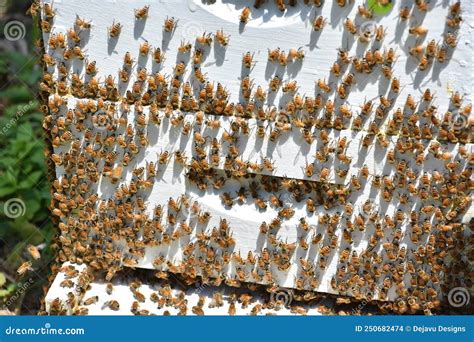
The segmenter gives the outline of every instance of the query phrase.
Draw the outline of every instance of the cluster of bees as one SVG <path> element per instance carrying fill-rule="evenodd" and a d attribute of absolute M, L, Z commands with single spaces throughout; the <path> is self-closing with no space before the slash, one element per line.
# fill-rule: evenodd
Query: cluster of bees
<path fill-rule="evenodd" d="M 223 84 L 211 82 L 200 67 L 214 38 L 223 48 L 230 44 L 230 36 L 220 30 L 213 35 L 205 32 L 196 38 L 195 44 L 183 41 L 179 48 L 178 61 L 171 76 L 158 72 L 150 75 L 144 67 L 133 74 L 134 57 L 130 51 L 125 54 L 117 83 L 111 74 L 99 83 L 96 61 L 89 61 L 81 46 L 81 33 L 92 28 L 93 24 L 78 16 L 68 33 L 51 33 L 56 10 L 49 4 L 34 8 L 30 12 L 42 12 L 41 28 L 50 37 L 46 44 L 50 52 L 42 55 L 46 71 L 40 86 L 48 99 L 44 107 L 44 127 L 50 135 L 52 168 L 63 174 L 53 181 L 52 214 L 59 219 L 58 262 L 85 263 L 97 271 L 105 271 L 105 280 L 110 281 L 123 266 L 136 267 L 149 247 L 166 247 L 188 236 L 193 238 L 182 248 L 183 259 L 175 263 L 162 253 L 153 260 L 157 278 L 168 279 L 169 274 L 181 274 L 191 282 L 199 279 L 203 284 L 238 286 L 250 283 L 264 284 L 273 290 L 278 287 L 278 275 L 297 265 L 294 288 L 309 293 L 318 287 L 331 259 L 338 253 L 337 270 L 330 283 L 331 291 L 354 298 L 388 300 L 390 291 L 395 291 L 396 302 L 388 307 L 398 313 L 439 309 L 442 285 L 459 282 L 468 240 L 460 220 L 471 204 L 472 169 L 464 166 L 474 163 L 474 155 L 465 145 L 471 142 L 470 121 L 472 104 L 463 105 L 461 94 L 453 92 L 448 110 L 440 117 L 431 90 L 426 88 L 418 102 L 409 94 L 403 107 L 394 108 L 401 86 L 391 69 L 397 58 L 394 48 L 382 50 L 377 44 L 384 40 L 385 30 L 379 26 L 373 37 L 360 33 L 351 18 L 345 21 L 344 28 L 364 45 L 373 39 L 376 44 L 362 56 L 349 56 L 349 51 L 341 49 L 330 71 L 330 78 L 342 80 L 337 84 L 321 79 L 316 80 L 316 96 L 300 96 L 296 80 L 283 83 L 278 74 L 272 78 L 266 91 L 261 85 L 255 86 L 250 74 L 254 63 L 251 51 L 243 54 L 242 67 L 249 72 L 241 81 L 239 104 L 231 101 L 230 94 Z M 277 216 L 256 228 L 266 241 L 265 246 L 244 256 L 237 249 L 230 222 L 221 218 L 217 227 L 205 229 L 213 214 L 185 194 L 156 205 L 150 217 L 146 199 L 160 174 L 171 163 L 180 164 L 187 180 L 202 192 L 212 190 L 220 191 L 223 207 L 253 203 L 257 211 L 276 210 Z M 318 144 L 314 160 L 304 167 L 304 176 L 318 181 L 276 177 L 274 163 L 266 156 L 257 162 L 242 159 L 238 141 L 252 133 L 248 123 L 250 118 L 257 121 L 256 135 L 273 143 L 290 131 L 299 131 L 305 144 Z M 387 163 L 393 171 L 386 174 L 370 174 L 367 166 L 351 168 L 352 157 L 346 153 L 349 142 L 344 137 L 332 142 L 330 130 L 349 130 L 364 132 L 360 147 L 367 149 L 374 143 L 385 150 Z M 137 166 L 136 158 L 149 144 L 147 127 L 169 124 L 194 142 L 191 156 L 180 150 L 161 151 L 155 160 L 148 160 L 144 166 Z M 355 112 L 344 102 L 359 75 L 377 72 L 390 81 L 390 94 L 360 104 L 360 110 Z M 289 243 L 278 237 L 278 229 L 294 217 L 295 211 L 282 197 L 304 205 L 307 215 L 297 219 L 297 242 Z M 434 41 L 410 51 L 421 57 L 419 70 L 436 58 L 456 46 L 450 37 L 441 48 Z M 379 210 L 374 200 L 368 200 L 357 209 L 357 199 L 367 184 L 381 193 L 381 200 L 398 208 L 392 215 Z M 268 49 L 268 63 L 303 63 L 305 56 L 303 48 L 292 49 L 287 53 L 278 49 Z M 330 168 L 323 167 L 316 173 L 316 166 L 328 162 L 333 155 L 344 165 L 336 170 L 337 176 L 348 180 L 337 185 L 329 182 Z M 138 50 L 141 56 L 152 55 L 154 63 L 161 64 L 165 59 L 164 52 L 145 41 Z M 266 96 L 281 89 L 290 98 L 282 108 L 265 105 Z M 114 194 L 107 199 L 97 195 L 98 184 L 105 179 L 115 186 Z M 460 5 L 458 1 L 449 8 L 448 27 L 460 24 Z M 70 72 L 70 59 L 85 60 L 85 76 Z M 420 172 L 428 158 L 440 161 L 445 169 Z M 179 20 L 167 16 L 163 25 L 163 32 L 174 32 Z M 118 39 L 123 26 L 115 21 L 108 31 L 109 39 Z M 351 245 L 364 234 L 368 246 L 358 253 Z M 146 20 L 149 10 L 148 6 L 135 10 L 136 20 Z M 318 258 L 296 257 L 298 251 L 306 252 L 316 248 Z M 231 179 L 240 183 L 238 191 L 226 191 L 226 182 Z M 368 20 L 373 14 L 364 6 L 358 8 L 358 15 Z M 312 26 L 316 30 L 323 29 L 325 18 L 316 17 Z M 221 116 L 232 117 L 229 130 L 222 130 Z M 184 78 L 190 58 L 194 85 Z M 240 15 L 240 22 L 247 22 L 252 11 L 246 7 Z M 444 147 L 447 143 L 460 144 L 457 155 Z M 213 138 L 203 135 L 206 130 L 223 131 L 220 136 Z M 423 35 L 427 32 L 419 26 L 410 28 L 410 34 Z M 318 233 L 308 221 L 311 216 L 324 233 Z M 399 20 L 409 19 L 409 11 L 402 7 Z M 461 118 L 467 125 L 453 125 L 454 118 Z M 193 122 L 185 120 L 185 112 L 193 112 Z M 417 10 L 424 11 L 423 1 L 417 1 Z M 285 1 L 277 1 L 278 7 L 284 11 Z M 130 90 L 121 91 L 133 79 Z M 125 181 L 128 169 L 133 174 Z M 337 1 L 343 7 L 346 1 Z"/>
<path fill-rule="evenodd" d="M 185 316 L 190 314 L 197 315 L 204 315 L 208 313 L 225 312 L 230 315 L 245 313 L 251 315 L 275 315 L 281 312 L 288 314 L 305 315 L 317 313 L 323 315 L 373 312 L 374 306 L 370 303 L 357 311 L 349 311 L 351 307 L 351 298 L 339 296 L 325 296 L 312 291 L 303 291 L 265 287 L 254 283 L 247 283 L 239 289 L 222 286 L 198 285 L 195 280 L 182 275 L 172 275 L 170 280 L 162 280 L 151 278 L 147 272 L 137 271 L 132 278 L 126 274 L 118 274 L 118 281 L 106 282 L 100 278 L 96 278 L 96 273 L 89 268 L 78 268 L 71 264 L 61 267 L 58 271 L 63 278 L 59 285 L 70 290 L 63 300 L 59 297 L 53 298 L 48 302 L 47 310 L 42 314 L 64 315 L 68 314 L 79 315 L 87 315 L 98 310 L 105 312 L 110 311 L 129 312 L 134 315 L 153 315 L 157 314 Z M 134 300 L 125 300 L 120 295 L 127 291 L 126 286 L 130 292 L 130 296 Z M 193 297 L 196 286 L 197 298 Z M 100 285 L 105 290 L 97 290 Z M 387 307 L 381 306 L 382 311 Z"/>

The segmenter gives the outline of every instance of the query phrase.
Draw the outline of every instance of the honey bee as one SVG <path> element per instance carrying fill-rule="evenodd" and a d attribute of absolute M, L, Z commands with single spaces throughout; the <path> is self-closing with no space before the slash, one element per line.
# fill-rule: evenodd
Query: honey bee
<path fill-rule="evenodd" d="M 40 259 L 41 256 L 39 251 L 37 247 L 32 245 L 28 245 L 27 249 L 29 254 L 36 260 Z"/>
<path fill-rule="evenodd" d="M 354 35 L 357 31 L 357 29 L 354 23 L 351 19 L 347 18 L 346 19 L 344 23 L 344 26 L 348 32 Z"/>
<path fill-rule="evenodd" d="M 290 60 L 294 61 L 303 60 L 305 56 L 305 52 L 302 46 L 301 48 L 295 49 L 293 48 L 289 50 L 288 57 Z"/>
<path fill-rule="evenodd" d="M 48 20 L 50 20 L 54 18 L 56 14 L 56 12 L 54 9 L 52 4 L 45 3 L 43 6 L 43 9 L 45 17 Z M 34 10 L 33 11 L 34 13 Z"/>
<path fill-rule="evenodd" d="M 299 219 L 299 225 L 304 231 L 308 231 L 310 227 L 310 226 L 304 217 L 303 217 Z"/>
<path fill-rule="evenodd" d="M 389 49 L 389 50 L 385 52 L 385 60 L 388 64 L 392 64 L 395 60 L 397 57 L 396 52 L 397 51 L 392 48 Z"/>
<path fill-rule="evenodd" d="M 171 32 L 176 29 L 177 23 L 177 19 L 176 21 L 174 17 L 169 18 L 168 16 L 167 16 L 164 22 L 163 28 L 165 32 Z"/>
<path fill-rule="evenodd" d="M 256 99 L 263 102 L 266 98 L 266 94 L 262 87 L 260 86 L 258 86 L 256 91 L 254 95 Z"/>
<path fill-rule="evenodd" d="M 239 17 L 241 23 L 246 23 L 250 20 L 249 19 L 251 13 L 251 9 L 248 7 L 244 7 L 244 8 L 241 13 Z"/>
<path fill-rule="evenodd" d="M 126 52 L 126 54 L 124 56 L 124 65 L 130 67 L 133 65 L 134 61 L 132 57 L 130 52 Z"/>
<path fill-rule="evenodd" d="M 392 79 L 391 86 L 391 90 L 395 93 L 399 93 L 400 89 L 400 83 L 399 81 L 396 77 Z"/>
<path fill-rule="evenodd" d="M 134 10 L 135 14 L 135 18 L 138 20 L 143 20 L 148 18 L 149 7 L 151 7 L 148 5 L 141 8 L 137 9 Z"/>
<path fill-rule="evenodd" d="M 93 75 L 97 73 L 96 62 L 97 61 L 93 61 L 91 62 L 87 62 L 86 65 L 86 74 L 91 75 Z"/>
<path fill-rule="evenodd" d="M 328 179 L 330 172 L 328 168 L 324 167 L 323 167 L 320 172 L 319 174 L 319 178 L 321 182 L 326 182 Z"/>
<path fill-rule="evenodd" d="M 459 15 L 461 11 L 461 1 L 457 1 L 457 2 L 450 6 L 450 12 L 451 16 L 455 17 Z"/>
<path fill-rule="evenodd" d="M 304 169 L 304 170 L 306 177 L 312 177 L 314 173 L 314 163 L 309 164 L 307 163 Z"/>
<path fill-rule="evenodd" d="M 106 293 L 109 295 L 111 295 L 113 291 L 113 287 L 112 283 L 107 283 L 106 286 Z"/>
<path fill-rule="evenodd" d="M 290 81 L 283 85 L 282 89 L 284 93 L 289 92 L 295 92 L 297 89 L 297 81 Z"/>
<path fill-rule="evenodd" d="M 90 21 L 88 22 L 84 19 L 76 15 L 75 24 L 75 26 L 79 28 L 80 29 L 87 30 L 91 28 L 91 23 Z"/>
<path fill-rule="evenodd" d="M 150 43 L 149 45 L 148 41 L 143 42 L 145 43 L 140 44 L 139 50 L 141 55 L 143 56 L 147 56 L 149 54 L 150 48 Z"/>
<path fill-rule="evenodd" d="M 333 74 L 337 77 L 340 76 L 341 72 L 341 68 L 339 64 L 336 62 L 335 61 L 330 70 L 330 72 Z"/>
<path fill-rule="evenodd" d="M 235 302 L 231 302 L 229 305 L 228 313 L 230 316 L 234 316 L 236 313 L 236 307 Z"/>
<path fill-rule="evenodd" d="M 429 103 L 430 102 L 433 100 L 434 96 L 434 94 L 432 94 L 430 89 L 428 87 L 424 92 L 422 96 L 422 100 Z"/>
<path fill-rule="evenodd" d="M 127 83 L 129 80 L 129 75 L 128 71 L 124 69 L 120 69 L 119 71 L 119 75 L 120 81 L 123 81 L 121 82 Z"/>
<path fill-rule="evenodd" d="M 429 4 L 426 0 L 416 0 L 415 2 L 417 7 L 420 12 L 426 12 L 428 10 Z"/>
<path fill-rule="evenodd" d="M 343 79 L 342 83 L 346 86 L 352 86 L 350 85 L 355 84 L 355 80 L 354 75 L 353 73 L 348 73 L 347 75 L 343 77 Z"/>
<path fill-rule="evenodd" d="M 202 60 L 202 51 L 199 49 L 195 49 L 193 56 L 193 63 L 196 65 L 201 64 Z"/>
<path fill-rule="evenodd" d="M 184 62 L 180 62 L 175 65 L 174 70 L 176 76 L 180 76 L 184 74 L 186 66 L 185 66 Z"/>
<path fill-rule="evenodd" d="M 337 92 L 340 99 L 345 99 L 347 95 L 346 93 L 345 86 L 342 84 L 341 84 L 337 86 Z M 340 108 L 345 107 L 343 108 L 347 108 L 347 106 L 342 106 L 341 104 Z"/>
<path fill-rule="evenodd" d="M 211 215 L 210 213 L 206 211 L 206 212 L 199 213 L 198 218 L 198 222 L 202 224 L 204 224 L 210 219 Z"/>
<path fill-rule="evenodd" d="M 439 63 L 443 63 L 446 60 L 447 56 L 447 48 L 443 47 L 439 47 L 436 54 L 436 57 Z"/>
<path fill-rule="evenodd" d="M 82 51 L 81 47 L 77 46 L 75 46 L 72 51 L 73 54 L 80 60 L 84 60 L 85 58 L 84 52 Z"/>
<path fill-rule="evenodd" d="M 56 64 L 56 60 L 50 55 L 46 53 L 43 56 L 42 60 L 44 61 L 47 66 L 54 66 Z"/>
<path fill-rule="evenodd" d="M 115 20 L 114 20 L 111 27 L 108 28 L 109 37 L 112 38 L 118 37 L 120 34 L 123 26 L 118 22 L 116 24 Z"/>
<path fill-rule="evenodd" d="M 400 9 L 399 16 L 402 21 L 405 21 L 409 19 L 410 17 L 410 8 L 407 6 L 405 6 Z"/>
<path fill-rule="evenodd" d="M 286 5 L 284 0 L 276 0 L 276 4 L 278 8 L 281 12 L 284 12 L 286 9 Z M 293 6 L 295 5 L 295 1 L 290 0 L 290 5 Z"/>
<path fill-rule="evenodd" d="M 268 49 L 268 61 L 271 62 L 278 60 L 279 60 L 281 51 L 280 52 L 280 48 L 278 48 L 271 50 L 272 49 Z"/>
<path fill-rule="evenodd" d="M 269 87 L 273 92 L 277 91 L 281 84 L 281 80 L 278 76 L 274 76 L 270 81 Z"/>
<path fill-rule="evenodd" d="M 32 271 L 33 270 L 31 261 L 26 261 L 21 264 L 17 270 L 18 275 L 22 276 L 23 275 L 28 271 Z"/>
<path fill-rule="evenodd" d="M 167 163 L 169 159 L 169 153 L 168 151 L 164 151 L 159 154 L 157 154 L 159 158 L 159 164 L 162 165 Z"/>
<path fill-rule="evenodd" d="M 196 40 L 199 44 L 204 45 L 210 45 L 212 42 L 212 38 L 211 33 L 206 34 L 206 32 L 205 31 L 202 35 L 198 36 Z"/>
<path fill-rule="evenodd" d="M 206 126 L 212 129 L 219 129 L 221 125 L 221 122 L 217 119 L 213 120 L 206 120 Z"/>
<path fill-rule="evenodd" d="M 286 66 L 288 62 L 288 57 L 285 52 L 286 51 L 282 51 L 279 56 L 279 64 L 282 66 Z"/>
<path fill-rule="evenodd" d="M 68 35 L 68 38 L 76 43 L 80 43 L 81 39 L 78 32 L 77 32 L 72 28 L 67 31 Z"/>
<path fill-rule="evenodd" d="M 215 35 L 216 40 L 220 45 L 224 46 L 224 47 L 228 45 L 230 36 L 229 35 L 225 35 L 223 29 L 219 30 L 218 29 Z"/>
<path fill-rule="evenodd" d="M 444 37 L 444 39 L 447 45 L 451 47 L 451 48 L 455 48 L 457 45 L 457 36 L 454 34 L 450 32 L 447 32 Z"/>
<path fill-rule="evenodd" d="M 381 25 L 378 25 L 375 32 L 375 40 L 380 42 L 381 41 L 382 41 L 386 34 L 386 28 L 384 29 L 385 28 Z"/>
<path fill-rule="evenodd" d="M 250 52 L 247 52 L 247 53 L 243 55 L 243 57 L 242 61 L 244 65 L 246 68 L 250 68 L 252 65 L 254 54 L 255 53 L 251 54 Z"/>
<path fill-rule="evenodd" d="M 74 53 L 72 49 L 68 48 L 64 50 L 63 55 L 63 59 L 67 61 L 71 59 L 72 58 L 73 58 Z"/>
<path fill-rule="evenodd" d="M 111 301 L 107 301 L 104 305 L 104 307 L 108 307 L 110 309 L 114 311 L 118 311 L 120 309 L 120 305 L 118 301 L 116 300 L 109 300 Z"/>
<path fill-rule="evenodd" d="M 418 26 L 413 26 L 409 28 L 409 34 L 417 36 L 421 36 L 426 34 L 428 31 L 428 29 L 427 28 L 420 25 Z"/>
<path fill-rule="evenodd" d="M 314 142 L 314 136 L 310 130 L 306 128 L 302 128 L 301 130 L 302 136 L 306 143 L 311 144 Z"/>
<path fill-rule="evenodd" d="M 429 57 L 434 57 L 436 53 L 438 45 L 434 39 L 433 39 L 427 44 L 426 51 L 426 55 Z"/>
<path fill-rule="evenodd" d="M 84 305 L 86 305 L 86 306 L 94 304 L 98 302 L 99 298 L 97 295 L 95 296 L 89 297 L 88 299 L 84 300 Z"/>
<path fill-rule="evenodd" d="M 262 168 L 268 170 L 266 171 L 273 172 L 275 169 L 274 164 L 268 157 L 264 157 L 262 161 Z"/>
<path fill-rule="evenodd" d="M 313 21 L 312 25 L 314 30 L 317 31 L 318 31 L 322 30 L 325 25 L 326 25 L 327 21 L 321 14 L 320 16 L 316 17 Z"/>
<path fill-rule="evenodd" d="M 204 84 L 206 81 L 206 75 L 208 74 L 203 74 L 201 69 L 199 67 L 195 67 L 194 71 L 194 75 L 197 80 L 202 84 Z"/>
<path fill-rule="evenodd" d="M 426 55 L 423 55 L 418 65 L 418 69 L 422 71 L 426 70 L 427 69 L 429 65 L 429 61 Z"/>
<path fill-rule="evenodd" d="M 40 9 L 40 4 L 38 2 L 34 1 L 33 1 L 31 5 L 28 9 L 26 13 L 28 15 L 32 15 L 30 16 L 34 17 L 38 16 Z"/>
<path fill-rule="evenodd" d="M 61 32 L 60 34 L 54 34 L 50 36 L 49 41 L 48 43 L 50 48 L 53 49 L 53 50 L 61 47 L 62 48 L 64 48 L 66 46 L 62 47 L 60 46 L 60 38 L 59 40 L 60 35 L 62 36 Z M 63 43 L 64 44 L 65 44 L 64 40 Z"/>
<path fill-rule="evenodd" d="M 367 19 L 371 19 L 373 15 L 373 12 L 369 9 L 363 5 L 359 5 L 358 8 L 358 14 L 362 17 L 363 17 Z"/>
<path fill-rule="evenodd" d="M 423 45 L 421 44 L 411 47 L 409 51 L 410 55 L 414 56 L 418 56 L 423 53 L 424 49 Z"/>
<path fill-rule="evenodd" d="M 349 52 L 347 50 L 339 49 L 338 56 L 338 57 L 343 63 L 348 64 L 352 61 L 351 60 L 349 56 Z"/>
<path fill-rule="evenodd" d="M 327 84 L 325 79 L 318 79 L 317 83 L 319 88 L 323 91 L 327 93 L 331 92 L 331 87 Z"/>
<path fill-rule="evenodd" d="M 188 53 L 191 49 L 192 48 L 192 44 L 183 40 L 178 48 L 178 50 L 179 52 L 185 54 L 183 53 Z"/>
<path fill-rule="evenodd" d="M 459 92 L 460 91 L 457 91 L 452 94 L 450 99 L 452 104 L 457 108 L 460 108 L 463 98 Z"/>

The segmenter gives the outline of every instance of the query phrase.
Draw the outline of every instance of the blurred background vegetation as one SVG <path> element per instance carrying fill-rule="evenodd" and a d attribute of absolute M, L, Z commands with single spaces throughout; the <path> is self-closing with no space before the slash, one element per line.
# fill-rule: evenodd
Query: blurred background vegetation
<path fill-rule="evenodd" d="M 40 306 L 40 300 L 43 296 L 43 288 L 47 283 L 47 278 L 50 273 L 49 264 L 53 258 L 50 247 L 54 227 L 49 217 L 50 190 L 44 154 L 45 148 L 45 134 L 42 127 L 42 114 L 39 110 L 40 105 L 37 96 L 38 83 L 42 73 L 40 62 L 40 50 L 36 47 L 40 34 L 37 24 L 26 13 L 32 2 L 27 0 L 0 0 L 0 309 L 2 314 L 36 314 Z M 8 39 L 5 28 L 11 21 L 17 21 L 25 26 L 20 39 Z M 27 261 L 31 261 L 33 270 L 22 276 L 17 273 L 18 267 Z M 19 211 L 12 215 L 7 206 L 13 202 L 19 203 Z M 37 248 L 42 256 L 37 260 L 27 251 Z"/>

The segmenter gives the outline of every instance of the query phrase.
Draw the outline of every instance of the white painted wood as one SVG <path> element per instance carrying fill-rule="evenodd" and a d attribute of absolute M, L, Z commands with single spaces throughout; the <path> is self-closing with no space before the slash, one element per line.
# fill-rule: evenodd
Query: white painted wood
<path fill-rule="evenodd" d="M 325 77 L 334 86 L 337 81 L 329 75 L 329 69 L 337 56 L 337 49 L 348 46 L 351 55 L 361 56 L 366 46 L 344 34 L 343 21 L 346 17 L 354 18 L 358 3 L 351 7 L 341 10 L 329 1 L 320 9 L 310 11 L 299 8 L 291 9 L 283 15 L 273 12 L 253 11 L 252 20 L 244 27 L 238 24 L 240 2 L 219 0 L 215 6 L 203 5 L 199 0 L 183 1 L 89 1 L 55 0 L 56 14 L 53 33 L 65 32 L 71 27 L 77 14 L 91 21 L 93 26 L 84 49 L 90 61 L 96 61 L 99 72 L 98 77 L 102 82 L 109 74 L 118 79 L 117 72 L 122 66 L 124 54 L 129 50 L 137 61 L 134 71 L 146 66 L 148 72 L 171 74 L 175 63 L 185 59 L 175 53 L 182 39 L 194 42 L 197 35 L 222 29 L 231 36 L 229 45 L 225 50 L 214 43 L 207 49 L 202 68 L 210 80 L 224 84 L 230 92 L 232 101 L 238 101 L 240 82 L 249 72 L 241 64 L 242 54 L 248 51 L 255 54 L 255 64 L 249 73 L 255 85 L 261 85 L 266 88 L 271 77 L 276 74 L 284 80 L 297 80 L 299 95 L 314 96 L 320 91 L 314 82 Z M 379 48 L 396 47 L 399 56 L 394 66 L 393 74 L 401 80 L 402 89 L 392 108 L 403 107 L 406 96 L 412 94 L 418 98 L 426 87 L 435 93 L 439 115 L 447 110 L 452 89 L 458 90 L 471 100 L 474 77 L 472 70 L 472 8 L 466 6 L 458 46 L 449 62 L 443 65 L 436 63 L 426 72 L 415 72 L 418 61 L 408 54 L 408 50 L 417 40 L 407 36 L 408 26 L 397 20 L 397 8 L 388 16 L 374 20 L 387 27 L 387 36 Z M 250 251 L 258 254 L 267 242 L 263 241 L 258 228 L 263 220 L 269 222 L 278 212 L 269 207 L 266 212 L 258 212 L 253 203 L 234 205 L 231 209 L 223 207 L 219 196 L 225 191 L 235 192 L 241 186 L 235 183 L 220 191 L 201 192 L 184 180 L 184 175 L 171 161 L 159 176 L 146 200 L 150 214 L 156 204 L 165 204 L 169 197 L 176 198 L 184 192 L 201 203 L 203 209 L 213 213 L 207 229 L 218 225 L 221 218 L 229 220 L 236 243 L 235 249 L 245 256 Z M 361 147 L 361 140 L 366 133 L 345 129 L 341 131 L 330 130 L 331 139 L 347 137 L 349 144 L 346 154 L 353 159 L 347 167 L 331 159 L 324 164 L 316 163 L 314 180 L 319 180 L 318 173 L 324 167 L 330 168 L 329 182 L 342 185 L 347 184 L 352 174 L 357 174 L 364 164 L 368 165 L 371 175 L 367 183 L 358 191 L 351 194 L 347 201 L 354 204 L 353 220 L 367 200 L 373 201 L 381 217 L 394 214 L 398 208 L 407 213 L 421 208 L 421 203 L 398 204 L 398 195 L 403 192 L 396 189 L 390 202 L 385 202 L 371 184 L 374 175 L 391 176 L 395 174 L 394 166 L 387 163 L 386 152 L 394 146 L 398 137 L 387 137 L 390 147 L 383 149 L 374 144 L 365 152 Z M 274 176 L 306 179 L 303 170 L 307 163 L 312 162 L 319 142 L 309 145 L 304 142 L 299 131 L 294 129 L 272 144 L 267 138 L 260 144 L 255 136 L 256 120 L 250 119 L 251 134 L 248 141 L 239 141 L 243 160 L 259 161 L 268 156 L 275 164 Z M 165 151 L 182 150 L 191 155 L 193 138 L 184 136 L 164 119 L 160 127 L 149 124 L 147 128 L 150 145 L 135 158 L 123 181 L 131 180 L 131 169 L 156 160 L 156 154 Z M 375 71 L 370 76 L 356 74 L 356 82 L 345 101 L 356 115 L 365 99 L 376 99 L 381 94 L 388 94 L 389 83 Z M 313 215 L 307 216 L 303 203 L 295 203 L 288 198 L 288 205 L 292 205 L 296 212 L 293 218 L 284 222 L 278 233 L 279 239 L 294 243 L 301 234 L 297 227 L 299 218 L 306 217 L 312 229 L 307 234 L 309 240 L 313 232 L 325 234 L 317 218 L 317 214 L 342 212 L 344 207 L 338 206 L 329 210 L 319 207 Z M 137 263 L 139 267 L 152 268 L 153 259 L 159 255 L 165 255 L 167 260 L 177 263 L 182 259 L 182 248 L 190 241 L 195 241 L 194 234 L 173 243 L 170 247 L 147 248 L 145 257 Z M 292 265 L 288 272 L 273 270 L 277 285 L 292 288 L 299 269 L 298 262 L 299 256 L 314 261 L 318 261 L 318 247 L 312 247 L 307 251 L 297 249 L 292 258 Z M 439 19 L 446 16 L 448 9 L 446 1 L 438 1 L 422 21 L 429 31 L 424 42 L 441 39 L 444 28 Z M 301 64 L 292 63 L 286 68 L 267 62 L 267 49 L 277 47 L 287 52 L 291 48 L 304 47 L 307 55 Z M 334 292 L 329 283 L 337 270 L 339 253 L 348 246 L 342 239 L 342 224 L 336 231 L 339 246 L 331 253 L 326 270 L 320 274 L 320 284 L 315 290 L 323 292 Z M 145 41 L 166 51 L 166 61 L 159 66 L 152 63 L 152 58 L 139 57 L 139 45 Z M 407 162 L 418 174 L 443 169 L 444 163 L 425 150 L 427 161 L 421 166 L 414 164 L 413 155 L 406 155 Z M 368 246 L 368 238 L 375 228 L 370 224 L 365 232 L 354 232 L 351 249 L 359 252 Z M 310 20 L 317 13 L 329 18 L 327 25 L 319 35 L 312 31 Z M 107 29 L 114 20 L 125 25 L 118 39 L 108 40 Z M 104 201 L 112 196 L 114 188 L 103 178 L 98 187 L 98 194 Z M 134 20 L 133 9 L 150 4 L 150 17 L 144 22 Z M 169 36 L 162 31 L 163 20 L 168 16 L 177 18 L 177 29 Z M 216 117 L 221 123 L 221 128 L 213 131 L 206 129 L 210 136 L 220 137 L 233 119 L 225 117 Z M 268 106 L 285 106 L 285 96 L 281 91 L 269 95 Z M 454 159 L 463 162 L 462 168 L 467 167 L 464 160 L 458 157 L 459 145 L 442 143 L 442 150 L 451 152 Z M 83 62 L 74 59 L 71 70 L 84 75 Z M 346 178 L 336 177 L 335 171 L 338 166 L 350 169 Z M 228 277 L 235 276 L 235 265 L 231 264 L 223 270 Z M 401 246 L 413 247 L 407 234 L 403 239 Z M 389 240 L 394 233 L 385 228 L 385 240 Z M 416 14 L 411 23 L 422 22 L 420 14 Z M 193 121 L 193 114 L 186 114 L 184 122 Z M 185 79 L 189 79 L 192 66 L 188 64 Z M 330 243 L 327 235 L 319 245 Z M 75 99 L 69 98 L 69 106 L 74 107 Z M 66 146 L 57 149 L 57 153 L 68 150 Z M 63 168 L 57 167 L 59 178 L 63 173 Z M 60 59 L 59 51 L 49 52 Z M 133 124 L 134 116 L 130 113 L 128 121 Z M 133 78 L 127 88 L 123 84 L 121 90 L 130 89 Z M 195 218 L 183 216 L 192 223 Z M 401 230 L 406 231 L 406 221 Z M 369 118 L 363 129 L 368 128 Z"/>

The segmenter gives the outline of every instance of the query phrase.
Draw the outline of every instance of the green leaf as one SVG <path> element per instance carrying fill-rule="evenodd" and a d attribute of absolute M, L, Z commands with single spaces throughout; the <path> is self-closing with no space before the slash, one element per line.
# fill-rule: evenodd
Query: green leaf
<path fill-rule="evenodd" d="M 6 60 L 3 54 L 0 54 L 0 74 L 8 73 L 8 66 L 6 62 Z"/>
<path fill-rule="evenodd" d="M 30 69 L 28 72 L 24 71 L 19 73 L 18 75 L 19 79 L 25 82 L 30 85 L 34 85 L 38 80 L 40 77 L 42 73 L 39 69 L 36 69 L 32 71 Z"/>
<path fill-rule="evenodd" d="M 43 146 L 43 141 L 39 142 L 40 141 L 37 141 L 34 147 L 34 149 L 33 153 L 30 157 L 29 160 L 30 162 L 35 164 L 36 169 L 40 168 L 41 169 L 42 169 L 44 173 L 46 172 L 45 163 L 45 159 L 43 151 L 44 150 Z"/>
<path fill-rule="evenodd" d="M 6 289 L 1 289 L 0 292 L 0 298 L 9 296 L 14 292 L 17 287 L 16 284 L 12 283 L 11 284 L 10 283 Z"/>
<path fill-rule="evenodd" d="M 16 244 L 8 255 L 6 261 L 6 265 L 9 265 L 13 269 L 19 266 L 23 261 L 21 257 L 21 253 L 24 249 L 26 247 L 26 243 L 22 241 L 21 241 Z"/>
<path fill-rule="evenodd" d="M 43 199 L 46 199 L 49 203 L 49 201 L 51 198 L 51 194 L 49 190 L 48 182 L 44 183 L 46 184 L 43 188 L 40 193 L 40 197 Z"/>
<path fill-rule="evenodd" d="M 33 219 L 37 211 L 41 208 L 40 203 L 38 199 L 33 199 L 35 200 L 26 201 L 25 205 L 26 207 L 26 211 L 25 215 L 26 219 L 31 220 Z"/>
<path fill-rule="evenodd" d="M 43 175 L 43 173 L 40 169 L 39 171 L 35 171 L 29 174 L 26 179 L 25 179 L 19 183 L 18 188 L 21 189 L 25 189 L 30 188 L 37 184 L 40 179 Z"/>
<path fill-rule="evenodd" d="M 13 230 L 18 233 L 22 240 L 27 241 L 31 244 L 36 245 L 42 243 L 44 239 L 43 235 L 39 229 L 33 224 L 27 221 L 24 217 L 20 217 L 11 223 Z"/>
<path fill-rule="evenodd" d="M 12 186 L 2 186 L 4 187 L 0 187 L 0 198 L 5 197 L 11 194 L 16 192 L 16 187 Z"/>
<path fill-rule="evenodd" d="M 0 162 L 0 167 L 3 166 L 4 168 L 8 168 L 7 167 L 17 161 L 16 160 L 15 158 L 14 158 L 1 155 Z"/>
<path fill-rule="evenodd" d="M 6 278 L 4 274 L 5 273 L 0 272 L 0 287 L 2 287 L 6 282 Z"/>
<path fill-rule="evenodd" d="M 18 171 L 20 170 L 15 170 L 11 168 L 9 168 L 6 173 L 5 176 L 5 180 L 9 182 L 11 185 L 16 187 L 17 185 L 17 179 Z"/>
<path fill-rule="evenodd" d="M 18 133 L 17 138 L 20 139 L 24 139 L 29 142 L 32 143 L 31 139 L 35 139 L 32 126 L 28 123 L 25 123 L 18 127 Z"/>
<path fill-rule="evenodd" d="M 6 90 L 0 92 L 0 98 L 2 98 L 6 99 L 10 102 L 15 103 L 24 102 L 22 103 L 27 102 L 31 99 L 32 95 L 29 89 L 24 85 L 13 85 L 11 86 L 6 88 Z"/>
<path fill-rule="evenodd" d="M 3 298 L 9 296 L 10 294 L 11 292 L 12 294 L 13 290 L 7 289 L 1 289 L 0 292 L 0 298 Z"/>

